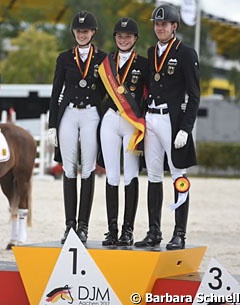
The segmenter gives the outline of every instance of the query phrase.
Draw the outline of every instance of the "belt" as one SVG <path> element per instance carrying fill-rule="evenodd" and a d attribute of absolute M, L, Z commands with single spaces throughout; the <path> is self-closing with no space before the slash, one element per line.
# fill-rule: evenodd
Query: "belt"
<path fill-rule="evenodd" d="M 167 108 L 158 108 L 160 109 L 152 108 L 148 108 L 148 110 L 146 110 L 150 113 L 159 114 L 163 115 L 164 114 L 170 113 L 169 112 Z"/>
<path fill-rule="evenodd" d="M 93 106 L 91 104 L 83 105 L 85 104 L 81 105 L 78 105 L 71 102 L 70 101 L 69 106 L 70 108 L 85 109 L 91 108 Z"/>

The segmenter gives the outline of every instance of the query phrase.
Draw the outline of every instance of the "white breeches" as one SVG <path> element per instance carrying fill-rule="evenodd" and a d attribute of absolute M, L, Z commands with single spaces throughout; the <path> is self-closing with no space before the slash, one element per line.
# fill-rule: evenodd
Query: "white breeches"
<path fill-rule="evenodd" d="M 119 185 L 120 181 L 120 176 L 121 166 L 120 162 L 121 158 L 121 149 L 123 146 L 123 159 L 124 181 L 124 185 L 129 185 L 132 179 L 138 176 L 139 170 L 139 157 L 133 153 L 128 151 L 127 149 L 129 141 L 135 129 L 131 124 L 118 113 L 110 108 L 104 116 L 102 121 L 100 133 L 102 149 L 108 183 L 115 186 Z"/>
<path fill-rule="evenodd" d="M 148 175 L 148 180 L 151 182 L 162 182 L 164 174 L 164 155 L 166 151 L 169 166 L 173 181 L 177 178 L 181 176 L 186 173 L 186 169 L 179 169 L 175 167 L 172 162 L 171 154 L 172 136 L 172 130 L 171 125 L 170 118 L 169 114 L 158 114 L 146 113 L 146 132 L 144 141 L 145 157 Z"/>
<path fill-rule="evenodd" d="M 84 180 L 89 177 L 92 171 L 94 171 L 96 167 L 96 160 L 98 147 L 97 138 L 97 130 L 99 122 L 99 115 L 96 107 L 93 107 L 85 109 L 81 109 L 71 108 L 67 107 L 64 113 L 60 123 L 59 130 L 59 136 L 60 148 L 62 157 L 63 165 L 66 177 L 71 178 L 75 178 L 77 177 L 79 162 L 79 146 L 81 153 L 81 176 Z"/>

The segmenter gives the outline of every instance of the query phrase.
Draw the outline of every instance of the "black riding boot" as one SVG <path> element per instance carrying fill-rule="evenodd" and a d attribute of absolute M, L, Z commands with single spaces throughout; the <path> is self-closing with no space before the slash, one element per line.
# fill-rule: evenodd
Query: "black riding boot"
<path fill-rule="evenodd" d="M 119 204 L 118 191 L 118 186 L 114 186 L 110 185 L 106 180 L 106 202 L 107 210 L 108 226 L 109 232 L 105 234 L 106 236 L 105 240 L 102 243 L 103 246 L 110 246 L 115 245 L 118 240 L 118 222 L 117 224 L 118 218 L 118 208 Z"/>
<path fill-rule="evenodd" d="M 67 178 L 64 173 L 63 180 L 63 186 L 64 204 L 65 210 L 66 228 L 63 236 L 61 242 L 63 245 L 65 241 L 71 228 L 75 229 L 76 231 L 76 220 L 77 200 L 77 179 L 75 178 Z"/>
<path fill-rule="evenodd" d="M 184 249 L 185 247 L 185 238 L 187 223 L 188 218 L 189 202 L 189 193 L 186 200 L 181 206 L 179 206 L 175 211 L 175 226 L 172 239 L 169 242 L 166 246 L 167 251 L 168 250 L 175 250 Z M 178 198 L 178 192 L 175 188 L 174 190 L 175 194 L 175 202 L 177 202 Z"/>
<path fill-rule="evenodd" d="M 122 228 L 122 232 L 120 237 L 117 243 L 118 246 L 131 246 L 133 243 L 133 234 L 135 217 L 138 203 L 138 199 L 139 185 L 138 178 L 134 177 L 136 178 L 133 178 L 130 184 L 126 186 L 125 187 L 125 205 L 124 216 L 124 220 Z"/>
<path fill-rule="evenodd" d="M 84 244 L 87 240 L 88 234 L 88 227 L 90 215 L 92 207 L 95 183 L 95 172 L 93 171 L 90 176 L 86 179 L 81 179 L 80 201 L 79 210 L 78 222 L 77 235 Z"/>
<path fill-rule="evenodd" d="M 162 182 L 157 183 L 153 183 L 149 181 L 148 184 L 148 206 L 149 226 L 149 230 L 147 233 L 146 237 L 142 240 L 133 244 L 137 247 L 153 247 L 159 245 L 162 239 L 162 234 L 160 230 L 161 216 L 162 205 L 163 197 L 163 189 Z"/>

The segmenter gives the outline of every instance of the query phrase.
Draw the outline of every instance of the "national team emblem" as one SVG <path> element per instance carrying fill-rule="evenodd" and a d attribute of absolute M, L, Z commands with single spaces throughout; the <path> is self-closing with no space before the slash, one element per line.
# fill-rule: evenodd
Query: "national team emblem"
<path fill-rule="evenodd" d="M 168 67 L 167 72 L 169 75 L 173 75 L 175 72 L 175 67 L 176 67 L 178 63 L 177 59 L 175 59 L 171 58 L 168 62 Z"/>
<path fill-rule="evenodd" d="M 175 67 L 173 66 L 168 66 L 167 72 L 169 75 L 173 75 L 175 71 Z"/>
<path fill-rule="evenodd" d="M 139 70 L 134 70 L 136 69 L 132 70 L 131 75 L 132 73 L 131 81 L 133 84 L 137 84 L 137 83 L 139 79 L 140 74 L 141 76 L 141 71 Z"/>

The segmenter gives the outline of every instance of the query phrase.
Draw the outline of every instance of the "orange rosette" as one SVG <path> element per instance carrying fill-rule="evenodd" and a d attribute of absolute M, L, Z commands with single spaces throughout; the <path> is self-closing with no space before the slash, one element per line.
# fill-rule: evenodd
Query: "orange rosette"
<path fill-rule="evenodd" d="M 190 181 L 185 177 L 180 177 L 176 179 L 174 183 L 174 186 L 177 191 L 181 193 L 184 193 L 188 191 L 190 187 Z"/>

